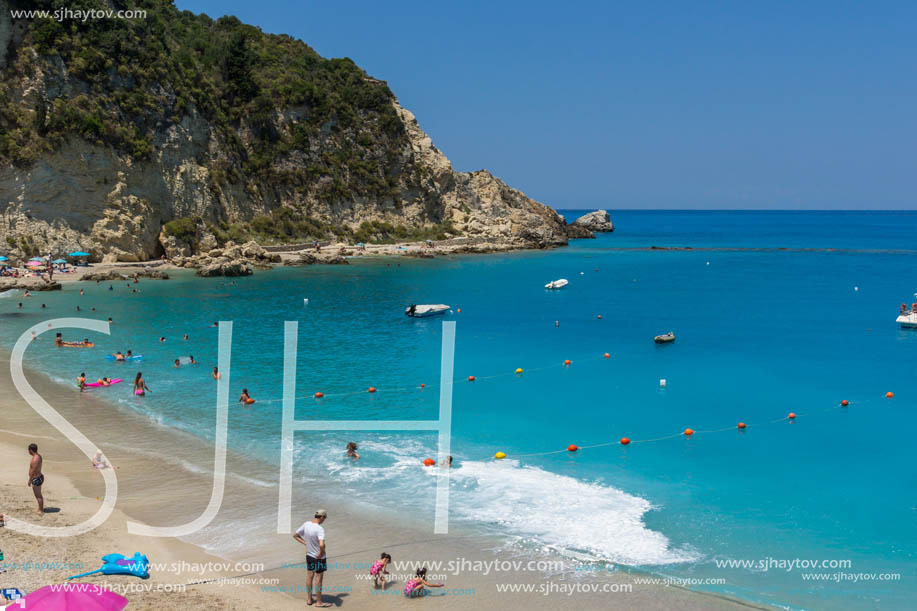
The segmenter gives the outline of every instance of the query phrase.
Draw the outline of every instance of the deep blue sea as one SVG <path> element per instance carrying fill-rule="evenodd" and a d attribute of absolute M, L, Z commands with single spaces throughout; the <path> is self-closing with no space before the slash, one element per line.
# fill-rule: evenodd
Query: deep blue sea
<path fill-rule="evenodd" d="M 137 401 L 126 384 L 105 391 L 120 405 L 205 438 L 212 436 L 217 331 L 207 327 L 214 320 L 234 321 L 232 399 L 246 386 L 258 403 L 231 409 L 230 446 L 276 466 L 279 445 L 284 320 L 299 320 L 297 419 L 436 419 L 442 318 L 411 320 L 402 313 L 409 303 L 449 303 L 457 327 L 454 398 L 452 519 L 551 553 L 649 567 L 667 564 L 666 576 L 726 579 L 710 589 L 762 602 L 809 609 L 906 609 L 917 601 L 917 375 L 917 331 L 900 330 L 895 321 L 900 303 L 913 301 L 917 286 L 917 212 L 612 212 L 616 232 L 554 250 L 416 260 L 351 260 L 351 265 L 277 269 L 234 281 L 177 274 L 168 282 L 142 281 L 139 294 L 126 287 L 80 283 L 55 294 L 37 294 L 27 301 L 24 315 L 0 317 L 0 343 L 9 348 L 24 329 L 51 316 L 73 316 L 76 303 L 114 321 L 111 336 L 93 335 L 94 350 L 53 350 L 50 337 L 29 350 L 27 362 L 69 385 L 77 374 L 132 378 L 138 366 L 111 364 L 103 356 L 118 349 L 146 355 L 141 368 L 154 394 Z M 398 512 L 406 500 L 432 514 L 435 482 L 420 460 L 435 456 L 435 433 L 347 433 L 298 434 L 296 469 L 336 483 L 350 499 Z M 825 568 L 721 568 L 718 561 L 827 561 Z M 343 456 L 343 445 L 357 440 L 363 459 L 354 464 Z M 19 296 L 0 297 L 0 315 L 14 312 Z M 563 290 L 546 291 L 543 284 L 562 277 L 570 281 Z M 654 335 L 674 331 L 674 344 L 655 345 Z M 190 355 L 201 364 L 173 368 L 173 359 Z M 901 575 L 899 579 L 841 577 L 837 574 Z M 525 455 L 607 443 L 601 447 L 536 456 Z M 678 434 L 689 427 L 698 432 L 690 438 Z M 831 574 L 805 580 L 803 573 Z"/>

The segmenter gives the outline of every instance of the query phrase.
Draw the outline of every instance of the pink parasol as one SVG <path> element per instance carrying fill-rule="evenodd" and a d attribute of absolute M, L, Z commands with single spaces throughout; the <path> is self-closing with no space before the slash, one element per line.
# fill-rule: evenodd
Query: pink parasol
<path fill-rule="evenodd" d="M 30 261 L 25 265 L 35 267 L 42 266 L 46 265 L 44 263 L 37 261 Z"/>
<path fill-rule="evenodd" d="M 111 591 L 90 583 L 68 584 L 52 586 L 46 586 L 28 595 L 21 601 L 27 611 L 58 611 L 66 609 L 68 611 L 120 611 L 126 607 L 129 600 Z M 18 608 L 14 604 L 13 609 Z"/>

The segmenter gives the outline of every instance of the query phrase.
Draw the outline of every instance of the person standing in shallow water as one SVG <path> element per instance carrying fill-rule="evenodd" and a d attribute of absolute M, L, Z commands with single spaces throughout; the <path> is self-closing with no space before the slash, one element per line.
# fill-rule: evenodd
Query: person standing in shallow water
<path fill-rule="evenodd" d="M 44 514 L 44 501 L 42 493 L 42 486 L 44 482 L 44 476 L 42 472 L 43 460 L 42 456 L 38 452 L 38 446 L 33 443 L 28 446 L 28 451 L 31 456 L 28 481 L 27 485 L 32 488 L 33 492 L 38 504 L 38 513 Z"/>
<path fill-rule="evenodd" d="M 148 387 L 145 382 L 142 376 L 142 372 L 138 372 L 135 379 L 133 387 L 134 394 L 138 396 L 144 396 L 148 391 L 153 392 Z"/>

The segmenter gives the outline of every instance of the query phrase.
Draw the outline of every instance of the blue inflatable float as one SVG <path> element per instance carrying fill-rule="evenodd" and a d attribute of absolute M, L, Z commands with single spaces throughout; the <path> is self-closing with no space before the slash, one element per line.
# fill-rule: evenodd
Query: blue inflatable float
<path fill-rule="evenodd" d="M 109 554 L 101 558 L 103 565 L 99 569 L 82 574 L 70 577 L 67 579 L 75 579 L 99 573 L 106 575 L 130 575 L 145 579 L 149 578 L 149 563 L 147 557 L 139 553 L 135 553 L 133 557 L 130 558 L 120 554 Z"/>

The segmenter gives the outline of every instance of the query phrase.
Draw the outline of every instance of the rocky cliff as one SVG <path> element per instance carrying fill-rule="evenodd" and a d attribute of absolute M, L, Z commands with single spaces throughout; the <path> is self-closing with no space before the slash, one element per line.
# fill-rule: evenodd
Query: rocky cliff
<path fill-rule="evenodd" d="M 460 236 L 483 237 L 521 247 L 546 247 L 567 244 L 567 224 L 556 212 L 484 171 L 458 173 L 383 82 L 371 78 L 348 59 L 323 59 L 304 43 L 285 36 L 268 35 L 229 16 L 217 20 L 177 10 L 170 0 L 73 0 L 68 7 L 145 10 L 143 19 L 57 20 L 53 18 L 11 18 L 9 9 L 58 9 L 60 0 L 0 0 L 0 250 L 17 255 L 85 249 L 96 259 L 147 260 L 163 254 L 163 240 L 174 238 L 199 252 L 229 241 L 240 243 L 253 239 L 263 244 L 334 238 L 357 243 Z"/>

